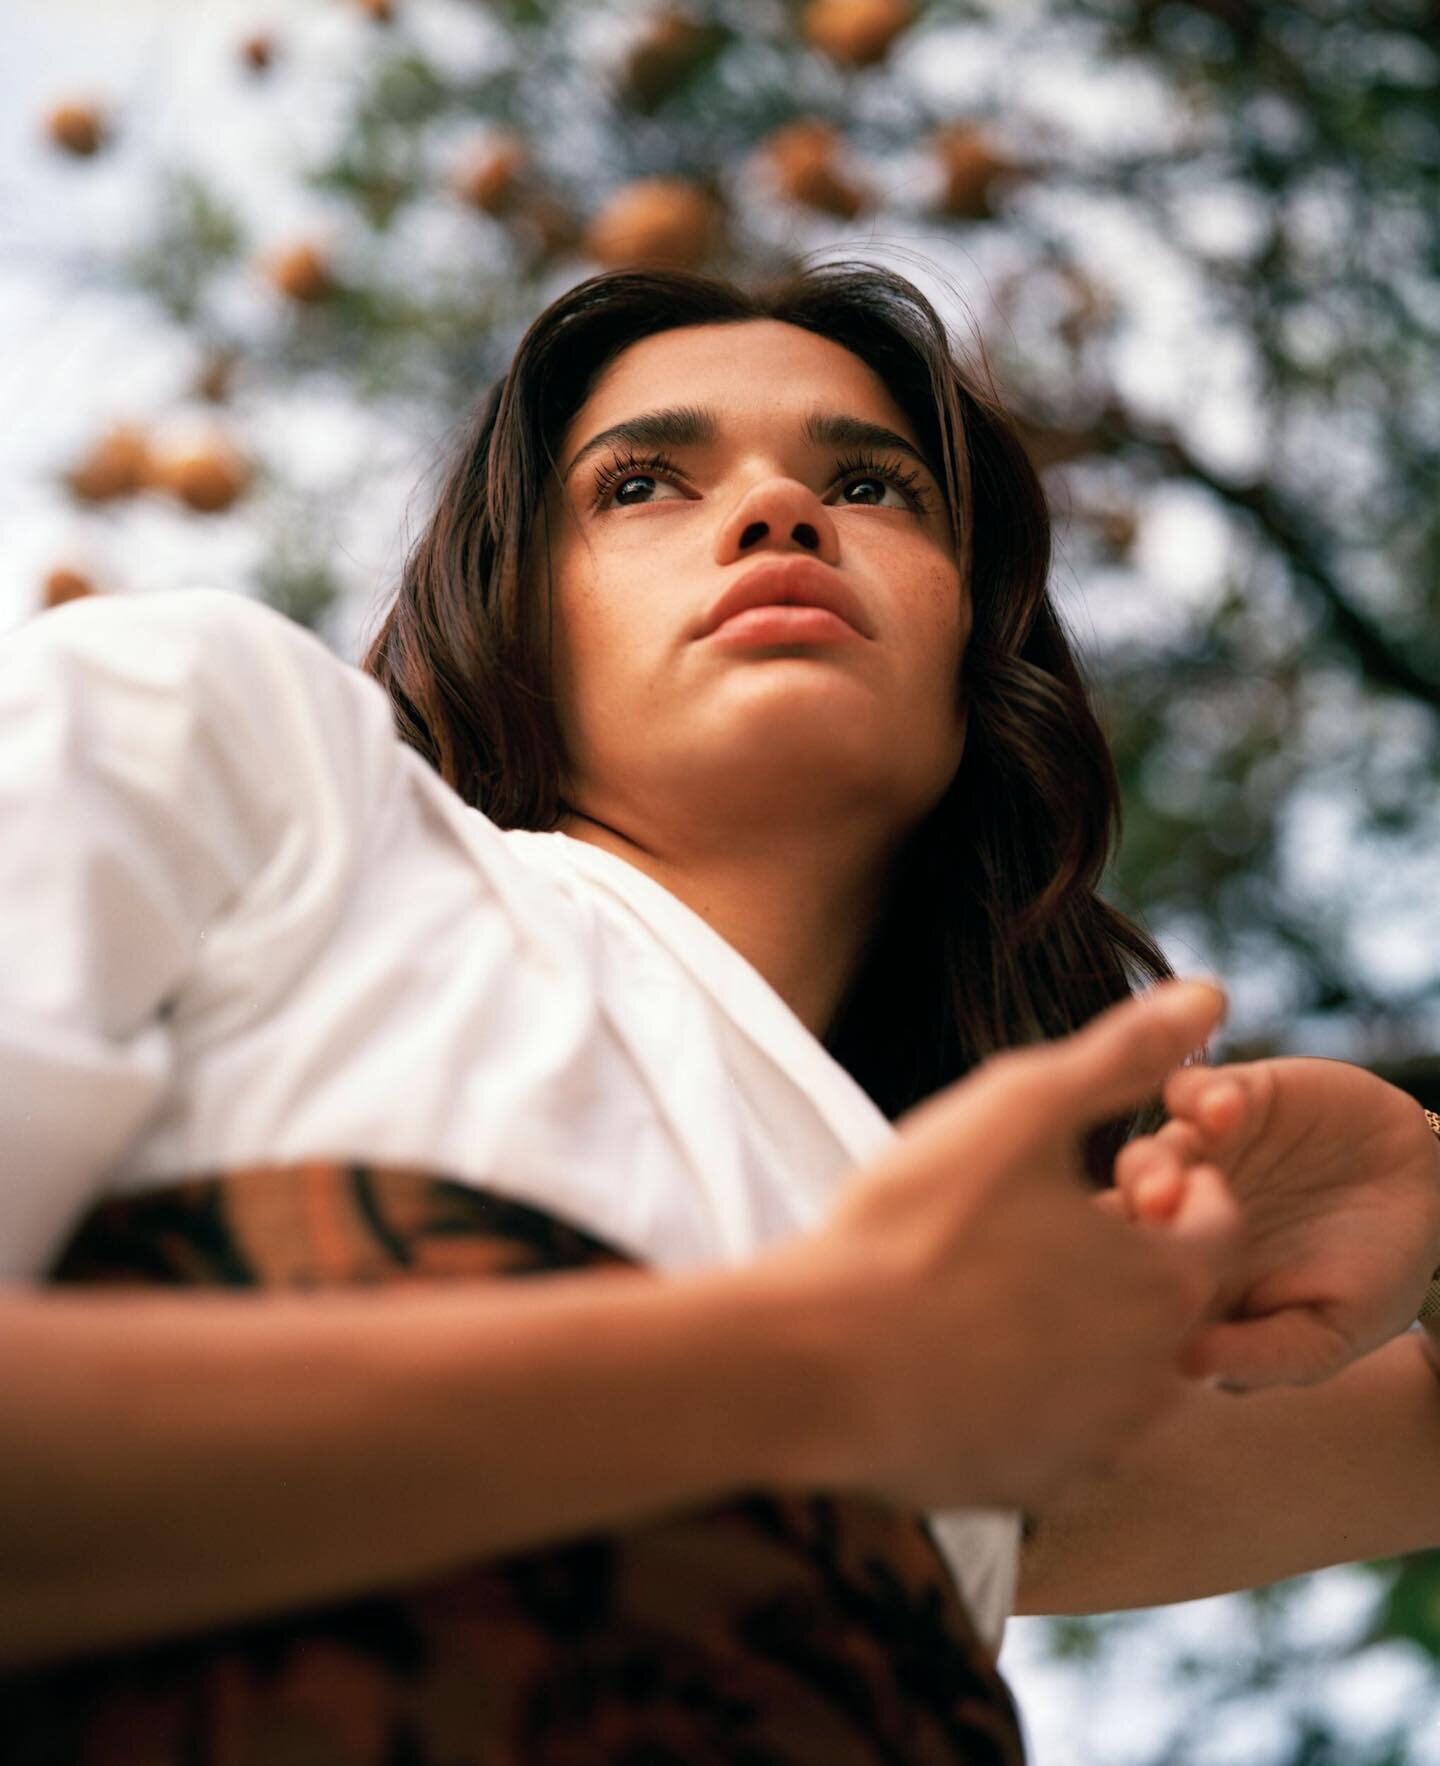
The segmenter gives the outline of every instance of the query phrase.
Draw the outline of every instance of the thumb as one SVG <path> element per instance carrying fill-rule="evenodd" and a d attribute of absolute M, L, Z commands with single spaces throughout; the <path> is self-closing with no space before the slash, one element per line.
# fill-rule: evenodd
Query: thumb
<path fill-rule="evenodd" d="M 1078 1127 L 1095 1125 L 1139 1104 L 1159 1091 L 1166 1077 L 1203 1043 L 1223 1018 L 1227 996 L 1217 983 L 1196 979 L 1161 983 L 1144 994 L 1122 1001 L 1099 1014 L 1080 1030 L 1052 1046 L 1057 1065 L 1052 1071 L 1055 1094 Z"/>
<path fill-rule="evenodd" d="M 1025 1146 L 1037 1141 L 1072 1141 L 1086 1127 L 1104 1121 L 1158 1093 L 1166 1076 L 1205 1039 L 1223 1014 L 1225 995 L 1216 984 L 1202 981 L 1168 982 L 1106 1009 L 1079 1030 L 1059 1039 L 1008 1049 L 988 1058 L 980 1069 L 925 1099 L 898 1118 L 894 1125 L 913 1153 L 930 1142 L 938 1153 L 953 1153 L 952 1137 L 961 1121 L 973 1127 L 982 1118 L 996 1145 Z"/>

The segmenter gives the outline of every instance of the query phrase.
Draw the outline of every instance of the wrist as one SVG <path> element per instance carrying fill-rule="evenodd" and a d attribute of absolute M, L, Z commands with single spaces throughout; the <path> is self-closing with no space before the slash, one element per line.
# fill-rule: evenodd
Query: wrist
<path fill-rule="evenodd" d="M 849 1487 L 863 1434 L 860 1385 L 852 1349 L 846 1298 L 827 1270 L 816 1269 L 800 1246 L 784 1246 L 736 1269 L 715 1273 L 713 1280 L 728 1297 L 721 1304 L 732 1311 L 722 1336 L 745 1370 L 746 1396 L 753 1410 L 755 1453 L 747 1469 L 747 1483 L 802 1490 L 841 1490 Z"/>
<path fill-rule="evenodd" d="M 1436 1344 L 1440 1346 L 1440 1265 L 1433 1270 L 1430 1284 L 1422 1301 L 1416 1320 Z M 1425 1108 L 1424 1113 L 1427 1124 L 1435 1138 L 1435 1147 L 1437 1171 L 1437 1182 L 1440 1182 L 1440 1114 Z"/>

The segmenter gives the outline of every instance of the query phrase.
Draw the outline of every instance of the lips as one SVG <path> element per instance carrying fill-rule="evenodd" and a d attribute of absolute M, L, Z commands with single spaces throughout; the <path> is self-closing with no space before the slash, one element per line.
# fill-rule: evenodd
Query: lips
<path fill-rule="evenodd" d="M 776 605 L 805 605 L 823 608 L 843 619 L 867 639 L 874 636 L 862 605 L 839 572 L 809 556 L 771 557 L 757 563 L 732 583 L 705 614 L 696 638 L 708 636 L 733 616 L 756 607 Z"/>

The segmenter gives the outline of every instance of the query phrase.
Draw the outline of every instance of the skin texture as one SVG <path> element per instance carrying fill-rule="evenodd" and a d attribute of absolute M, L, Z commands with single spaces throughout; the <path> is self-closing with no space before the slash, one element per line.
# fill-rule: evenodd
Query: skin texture
<path fill-rule="evenodd" d="M 1188 1382 L 1182 1401 L 1099 1476 L 1077 1479 L 1043 1507 L 1024 1551 L 1017 1612 L 1091 1612 L 1185 1600 L 1278 1580 L 1328 1565 L 1433 1549 L 1440 1538 L 1440 1353 L 1428 1332 L 1405 1330 L 1440 1252 L 1440 1146 L 1413 1098 L 1355 1065 L 1317 1058 L 1280 1057 L 1225 1067 L 1180 1067 L 1163 1086 L 1172 1121 L 1157 1134 L 1130 1141 L 1116 1162 L 1117 1188 L 1095 1204 L 1143 1229 L 1164 1231 L 1177 1217 L 1196 1178 L 1222 1165 L 1245 1213 L 1238 1251 L 1218 1296 L 1219 1315 L 1194 1335 L 1179 1359 L 1182 1370 L 1224 1390 Z"/>
<path fill-rule="evenodd" d="M 749 321 L 672 330 L 636 342 L 610 364 L 569 426 L 556 457 L 561 474 L 597 431 L 646 412 L 679 404 L 711 407 L 719 424 L 715 443 L 665 448 L 684 476 L 632 469 L 597 508 L 596 474 L 617 456 L 608 449 L 581 462 L 561 487 L 552 478 L 545 511 L 554 612 L 556 687 L 569 769 L 564 832 L 614 851 L 685 901 L 751 962 L 817 1036 L 833 1017 L 881 905 L 891 855 L 944 793 L 962 757 L 966 723 L 956 685 L 971 620 L 940 484 L 912 460 L 879 452 L 876 463 L 914 472 L 930 510 L 917 512 L 901 487 L 864 471 L 836 480 L 835 463 L 849 451 L 806 441 L 801 424 L 811 410 L 843 411 L 919 441 L 882 379 L 841 345 L 784 322 Z M 759 557 L 811 555 L 840 571 L 864 605 L 873 639 L 731 650 L 694 639 L 702 614 Z"/>
<path fill-rule="evenodd" d="M 1222 1292 L 1223 1316 L 1189 1348 L 1185 1370 L 1245 1390 L 1326 1380 L 1409 1326 L 1440 1257 L 1440 1145 L 1414 1098 L 1359 1066 L 1317 1057 L 1279 1057 L 1250 1063 L 1179 1069 L 1168 1078 L 1163 1095 L 1172 1120 L 1162 1131 L 1129 1142 L 1116 1162 L 1116 1202 L 1132 1220 L 1160 1223 L 1171 1217 L 1197 1160 L 1222 1164 L 1247 1215 L 1241 1254 Z"/>

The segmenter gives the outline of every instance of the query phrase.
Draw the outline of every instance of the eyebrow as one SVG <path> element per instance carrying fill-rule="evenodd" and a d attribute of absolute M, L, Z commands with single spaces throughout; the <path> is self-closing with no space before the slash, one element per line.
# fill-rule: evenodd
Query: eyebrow
<path fill-rule="evenodd" d="M 680 447 L 712 444 L 718 438 L 719 426 L 714 410 L 698 406 L 677 406 L 644 413 L 616 424 L 596 434 L 579 449 L 561 476 L 565 483 L 580 463 L 597 450 L 622 444 L 643 448 Z M 809 443 L 824 446 L 881 449 L 899 452 L 919 462 L 938 484 L 942 482 L 932 463 L 914 443 L 883 425 L 842 412 L 813 411 L 802 422 L 802 434 Z"/>

